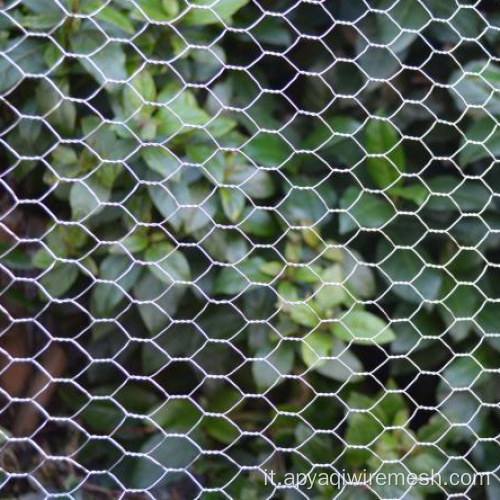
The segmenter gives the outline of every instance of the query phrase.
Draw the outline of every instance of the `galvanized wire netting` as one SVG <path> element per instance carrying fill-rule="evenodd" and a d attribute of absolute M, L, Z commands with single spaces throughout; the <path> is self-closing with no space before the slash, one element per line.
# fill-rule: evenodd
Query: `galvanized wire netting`
<path fill-rule="evenodd" d="M 0 498 L 238 498 L 335 498 L 350 499 L 498 498 L 500 397 L 499 228 L 500 9 L 495 1 L 437 0 L 0 0 L 0 285 Z"/>

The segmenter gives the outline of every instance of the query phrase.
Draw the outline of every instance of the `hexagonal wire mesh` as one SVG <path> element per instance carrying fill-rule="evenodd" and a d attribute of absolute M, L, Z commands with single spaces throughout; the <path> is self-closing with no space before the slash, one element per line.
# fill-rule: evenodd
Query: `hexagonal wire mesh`
<path fill-rule="evenodd" d="M 435 0 L 0 0 L 1 283 L 0 384 L 0 488 L 2 498 L 412 498 L 499 498 L 499 285 L 498 120 L 500 113 L 500 15 L 495 1 Z"/>

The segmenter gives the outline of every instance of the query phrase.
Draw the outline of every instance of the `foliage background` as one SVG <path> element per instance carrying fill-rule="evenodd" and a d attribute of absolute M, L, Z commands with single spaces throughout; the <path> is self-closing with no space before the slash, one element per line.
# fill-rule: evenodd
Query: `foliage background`
<path fill-rule="evenodd" d="M 429 0 L 251 1 L 111 0 L 27 0 L 5 3 L 0 10 L 0 103 L 2 183 L 2 360 L 3 492 L 21 496 L 35 490 L 104 498 L 133 488 L 156 498 L 193 498 L 209 487 L 202 498 L 264 498 L 273 494 L 260 469 L 301 472 L 313 470 L 386 471 L 498 472 L 499 452 L 498 231 L 500 227 L 497 120 L 500 113 L 499 14 L 495 2 Z M 461 493 L 460 487 L 346 488 L 316 485 L 307 498 L 437 498 Z M 25 401 L 13 399 L 12 375 L 23 363 L 36 373 L 53 373 L 46 356 L 56 344 L 63 358 L 56 382 L 46 382 Z M 498 498 L 500 487 L 494 476 L 489 487 L 463 488 L 470 498 Z M 39 406 L 24 435 L 15 425 L 32 398 Z M 285 489 L 276 497 L 299 498 L 299 493 Z M 20 353 L 5 343 L 14 334 Z"/>

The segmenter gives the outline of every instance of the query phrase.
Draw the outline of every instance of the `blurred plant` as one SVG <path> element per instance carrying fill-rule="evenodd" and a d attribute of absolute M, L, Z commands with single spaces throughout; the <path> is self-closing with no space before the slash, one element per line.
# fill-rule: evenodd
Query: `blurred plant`
<path fill-rule="evenodd" d="M 24 0 L 7 4 L 0 12 L 0 68 L 3 212 L 43 221 L 43 226 L 16 228 L 5 218 L 0 261 L 5 275 L 2 302 L 21 304 L 43 333 L 38 344 L 61 343 L 69 360 L 67 378 L 46 411 L 63 418 L 77 443 L 70 456 L 87 470 L 110 471 L 87 478 L 72 470 L 66 486 L 54 485 L 32 470 L 44 487 L 66 492 L 81 483 L 107 490 L 172 488 L 180 499 L 197 496 L 199 487 L 222 488 L 232 498 L 260 498 L 272 494 L 261 476 L 240 467 L 273 466 L 282 473 L 329 465 L 355 471 L 405 467 L 416 472 L 449 467 L 449 456 L 459 470 L 497 470 L 498 384 L 498 298 L 499 216 L 497 175 L 500 68 L 494 61 L 500 47 L 498 15 L 481 2 L 477 7 L 438 0 L 372 1 L 375 11 L 362 1 L 290 2 L 274 0 L 264 6 L 245 0 L 194 1 L 146 0 L 98 2 L 91 0 Z M 476 498 L 495 498 L 497 484 L 475 491 Z M 372 498 L 370 491 L 350 488 L 343 498 Z M 442 490 L 416 487 L 411 498 L 425 498 Z M 314 498 L 331 498 L 335 490 L 318 488 Z M 405 492 L 380 490 L 378 495 L 395 499 Z M 50 438 L 50 450 L 65 447 Z"/>

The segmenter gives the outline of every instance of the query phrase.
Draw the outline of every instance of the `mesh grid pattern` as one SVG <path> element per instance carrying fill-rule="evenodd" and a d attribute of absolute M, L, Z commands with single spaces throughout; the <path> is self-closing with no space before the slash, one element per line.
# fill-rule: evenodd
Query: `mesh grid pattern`
<path fill-rule="evenodd" d="M 321 1 L 317 0 L 107 0 L 0 0 L 1 285 L 0 380 L 0 497 L 5 498 L 409 498 L 498 498 L 499 349 L 498 288 L 498 117 L 500 113 L 500 19 L 495 2 L 440 0 Z M 432 471 L 446 479 L 439 485 L 284 484 L 285 473 L 419 473 Z M 488 476 L 489 484 L 450 484 L 452 473 Z"/>

